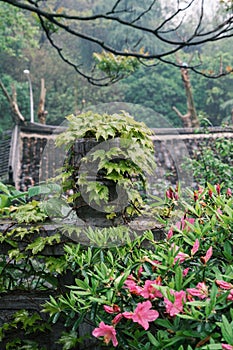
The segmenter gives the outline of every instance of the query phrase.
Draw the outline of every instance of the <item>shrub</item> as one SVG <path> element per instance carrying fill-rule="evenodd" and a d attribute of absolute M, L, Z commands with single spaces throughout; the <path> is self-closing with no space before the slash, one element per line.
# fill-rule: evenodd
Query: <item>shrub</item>
<path fill-rule="evenodd" d="M 152 131 L 143 123 L 137 122 L 130 115 L 125 112 L 118 114 L 109 115 L 105 113 L 101 115 L 90 111 L 76 116 L 72 115 L 67 117 L 68 123 L 68 127 L 65 132 L 59 135 L 56 140 L 57 147 L 65 146 L 67 153 L 67 157 L 62 172 L 63 188 L 65 193 L 69 193 L 69 202 L 73 204 L 73 209 L 76 210 L 78 216 L 82 217 L 80 211 L 85 206 L 93 209 L 97 209 L 98 215 L 101 211 L 107 214 L 113 214 L 117 212 L 125 218 L 139 212 L 144 203 L 142 193 L 147 187 L 147 176 L 153 174 L 153 170 L 155 166 L 154 151 L 153 143 L 151 139 Z M 91 214 L 96 216 L 96 212 L 92 211 Z M 90 213 L 86 207 L 85 212 Z"/>
<path fill-rule="evenodd" d="M 65 349 L 72 349 L 72 345 L 67 347 L 67 341 L 71 339 L 78 341 L 77 329 L 83 320 L 92 325 L 92 334 L 87 335 L 100 344 L 101 348 L 140 350 L 171 349 L 175 350 L 210 349 L 233 349 L 233 256 L 232 252 L 233 222 L 233 202 L 230 189 L 223 192 L 220 185 L 212 186 L 208 184 L 207 188 L 189 193 L 189 201 L 178 203 L 183 207 L 184 215 L 168 231 L 165 241 L 155 241 L 151 231 L 146 232 L 143 237 L 137 238 L 125 246 L 106 249 L 91 247 L 84 249 L 79 245 L 65 246 L 66 259 L 76 278 L 74 285 L 69 287 L 71 292 L 57 298 L 52 298 L 43 308 L 54 320 L 63 315 L 72 331 L 64 334 L 61 340 Z"/>
<path fill-rule="evenodd" d="M 201 145 L 194 155 L 194 157 L 189 159 L 186 166 L 193 171 L 193 176 L 196 182 L 202 186 L 206 186 L 207 182 L 212 183 L 222 183 L 222 188 L 223 186 L 226 190 L 228 187 L 233 188 L 232 166 L 233 168 L 233 146 L 232 139 L 222 138 L 217 138 L 214 142 L 206 144 Z"/>

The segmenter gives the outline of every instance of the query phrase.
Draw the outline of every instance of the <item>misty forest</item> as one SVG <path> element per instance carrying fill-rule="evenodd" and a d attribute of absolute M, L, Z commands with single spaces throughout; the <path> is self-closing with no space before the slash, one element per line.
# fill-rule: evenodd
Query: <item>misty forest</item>
<path fill-rule="evenodd" d="M 119 1 L 114 5 L 115 1 L 90 1 L 56 1 L 0 1 L 1 60 L 0 75 L 2 84 L 11 96 L 12 85 L 16 88 L 18 106 L 25 119 L 29 120 L 30 105 L 27 76 L 23 73 L 25 69 L 30 71 L 34 98 L 35 109 L 38 108 L 41 84 L 41 79 L 45 79 L 46 97 L 47 124 L 59 125 L 66 115 L 95 107 L 100 112 L 113 108 L 123 109 L 134 115 L 137 120 L 145 121 L 148 126 L 154 128 L 164 126 L 161 117 L 169 127 L 182 127 L 182 116 L 187 113 L 187 97 L 182 75 L 182 64 L 191 67 L 188 71 L 196 113 L 201 123 L 216 126 L 227 124 L 231 120 L 233 96 L 232 57 L 230 9 L 230 1 L 211 1 L 212 5 L 205 1 L 184 1 L 181 10 L 177 11 L 179 2 L 165 2 L 143 0 L 135 7 L 132 1 Z M 12 121 L 9 102 L 1 89 L 0 97 L 1 109 L 1 131 L 12 127 Z M 59 28 L 49 17 L 38 16 L 30 7 L 49 13 L 56 13 L 57 22 L 86 35 L 82 36 L 73 35 L 63 27 Z M 66 12 L 72 17 L 80 17 L 86 19 L 69 23 L 67 19 L 58 16 Z M 110 52 L 98 43 L 107 43 L 114 50 Z M 132 52 L 137 55 L 135 59 L 131 56 L 118 56 Z M 152 28 L 157 28 L 158 35 L 152 35 Z M 143 31 L 140 27 L 147 27 L 151 30 Z M 120 13 L 121 21 L 114 20 Z M 102 17 L 98 14 L 108 14 Z M 107 78 L 102 76 L 103 71 Z"/>

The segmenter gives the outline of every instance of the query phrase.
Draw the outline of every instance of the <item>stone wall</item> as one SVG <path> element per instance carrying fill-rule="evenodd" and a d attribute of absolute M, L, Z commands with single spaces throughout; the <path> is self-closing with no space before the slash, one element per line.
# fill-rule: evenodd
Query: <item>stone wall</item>
<path fill-rule="evenodd" d="M 42 182 L 56 175 L 58 169 L 62 166 L 64 159 L 64 152 L 56 148 L 54 143 L 57 133 L 64 131 L 64 128 L 38 124 L 28 124 L 20 127 L 17 133 L 13 132 L 12 148 L 10 153 L 11 157 L 9 163 L 12 167 L 14 171 L 14 181 L 18 189 L 26 190 L 28 186 Z M 194 157 L 196 152 L 201 148 L 203 143 L 209 145 L 213 150 L 215 147 L 215 142 L 216 138 L 233 138 L 233 127 L 222 128 L 216 127 L 196 130 L 190 128 L 174 129 L 153 129 L 154 133 L 153 140 L 155 147 L 155 158 L 157 165 L 157 169 L 154 175 L 154 181 L 158 186 L 173 185 L 179 180 L 184 181 L 188 186 L 192 181 L 192 174 L 188 174 L 183 170 L 181 165 L 185 159 Z"/>
<path fill-rule="evenodd" d="M 153 140 L 155 147 L 155 158 L 157 166 L 154 182 L 161 188 L 163 186 L 175 185 L 179 181 L 188 186 L 195 186 L 195 181 L 192 172 L 183 167 L 183 163 L 188 159 L 192 159 L 197 157 L 198 153 L 202 151 L 204 147 L 208 147 L 215 151 L 216 151 L 215 143 L 217 139 L 233 139 L 233 128 L 229 128 L 225 129 L 221 128 L 211 128 L 207 130 L 208 131 L 200 129 L 198 133 L 191 129 L 154 129 L 155 133 Z"/>

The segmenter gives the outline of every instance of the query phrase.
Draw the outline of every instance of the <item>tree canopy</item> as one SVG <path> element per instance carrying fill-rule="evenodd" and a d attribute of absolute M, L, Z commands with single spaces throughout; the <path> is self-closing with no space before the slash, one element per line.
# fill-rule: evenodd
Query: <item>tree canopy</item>
<path fill-rule="evenodd" d="M 214 78 L 227 74 L 232 71 L 231 65 L 223 66 L 220 60 L 218 70 L 212 71 L 205 64 L 202 57 L 202 48 L 205 44 L 222 40 L 231 37 L 233 33 L 233 17 L 231 1 L 219 1 L 217 7 L 205 0 L 193 0 L 166 2 L 155 0 L 143 0 L 139 2 L 134 0 L 119 0 L 97 1 L 89 0 L 71 1 L 52 0 L 48 1 L 34 0 L 1 0 L 3 2 L 30 13 L 34 16 L 50 43 L 57 51 L 60 57 L 67 63 L 73 66 L 77 72 L 93 83 L 104 85 L 114 82 L 122 77 L 122 69 L 112 75 L 106 70 L 105 74 L 95 73 L 96 64 L 90 66 L 90 56 L 84 58 L 80 49 L 76 55 L 71 53 L 70 47 L 77 47 L 81 44 L 87 45 L 90 53 L 103 51 L 108 54 L 112 54 L 118 57 L 133 57 L 143 64 L 155 65 L 161 62 L 167 63 L 180 67 L 175 57 L 178 52 L 192 52 L 192 58 L 189 62 L 185 62 L 191 70 L 202 75 Z M 221 6 L 225 11 L 218 12 Z"/>
<path fill-rule="evenodd" d="M 34 106 L 38 106 L 41 78 L 44 78 L 47 91 L 46 97 L 47 123 L 59 125 L 65 116 L 72 113 L 77 114 L 80 110 L 92 108 L 100 113 L 104 112 L 113 113 L 125 109 L 139 121 L 145 121 L 149 127 L 165 127 L 161 116 L 164 116 L 170 126 L 182 126 L 181 120 L 174 111 L 173 106 L 182 114 L 186 114 L 186 96 L 180 72 L 184 63 L 190 67 L 189 72 L 197 113 L 203 120 L 207 119 L 214 125 L 219 125 L 224 122 L 230 121 L 233 103 L 232 45 L 230 16 L 232 12 L 231 1 L 212 0 L 210 5 L 208 1 L 166 1 L 157 0 L 153 2 L 148 0 L 137 1 L 89 0 L 6 1 L 0 0 L 0 7 L 0 79 L 11 95 L 12 84 L 16 87 L 18 104 L 25 120 L 29 120 L 29 94 L 27 78 L 22 72 L 26 69 L 30 70 L 34 97 Z M 115 2 L 115 15 L 128 21 L 138 14 L 143 15 L 134 23 L 157 29 L 162 20 L 170 20 L 167 33 L 161 33 L 167 38 L 181 40 L 191 34 L 196 23 L 202 6 L 204 11 L 201 24 L 205 31 L 209 28 L 213 28 L 227 20 L 229 25 L 229 30 L 209 40 L 202 44 L 184 46 L 172 54 L 165 57 L 150 59 L 146 54 L 164 53 L 171 45 L 153 35 L 113 20 L 102 18 L 93 18 L 94 14 L 103 14 L 112 9 Z M 92 41 L 73 35 L 62 28 L 49 21 L 50 16 L 40 18 L 34 10 L 55 14 L 56 21 L 68 25 L 72 20 L 65 20 L 65 15 L 74 17 L 70 28 L 95 38 L 101 38 L 117 50 L 127 50 L 123 56 L 106 50 Z M 0 114 L 1 122 L 0 129 L 10 128 L 12 124 L 8 102 L 0 89 Z M 75 17 L 88 18 L 77 21 Z M 82 74 L 74 74 L 74 68 Z M 58 59 L 57 50 L 63 59 Z M 145 55 L 144 59 L 136 54 Z M 171 19 L 171 13 L 177 14 Z M 177 12 L 178 5 L 182 9 Z M 205 78 L 209 75 L 212 79 Z"/>

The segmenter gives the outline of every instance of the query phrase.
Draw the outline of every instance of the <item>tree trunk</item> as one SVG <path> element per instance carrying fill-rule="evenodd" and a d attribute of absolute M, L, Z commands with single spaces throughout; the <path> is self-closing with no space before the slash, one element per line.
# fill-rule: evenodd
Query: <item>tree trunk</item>
<path fill-rule="evenodd" d="M 38 118 L 40 123 L 42 124 L 46 124 L 46 117 L 48 113 L 45 109 L 45 101 L 46 91 L 44 79 L 42 77 L 41 82 L 41 91 L 39 104 L 38 113 Z"/>
<path fill-rule="evenodd" d="M 14 85 L 13 84 L 11 88 L 12 90 L 12 95 L 11 97 L 1 80 L 0 82 L 0 86 L 10 105 L 12 112 L 12 118 L 16 125 L 17 124 L 24 122 L 23 123 L 25 122 L 25 118 L 24 117 L 21 113 L 18 106 L 17 101 L 17 95 L 16 90 Z"/>
<path fill-rule="evenodd" d="M 195 128 L 200 126 L 199 120 L 196 112 L 195 105 L 193 97 L 191 84 L 189 75 L 188 68 L 184 66 L 178 57 L 177 56 L 177 61 L 180 65 L 181 67 L 180 72 L 181 70 L 181 76 L 183 81 L 186 94 L 187 104 L 187 113 L 183 115 L 176 107 L 173 107 L 173 109 L 181 119 L 183 124 L 183 127 L 191 127 Z"/>

